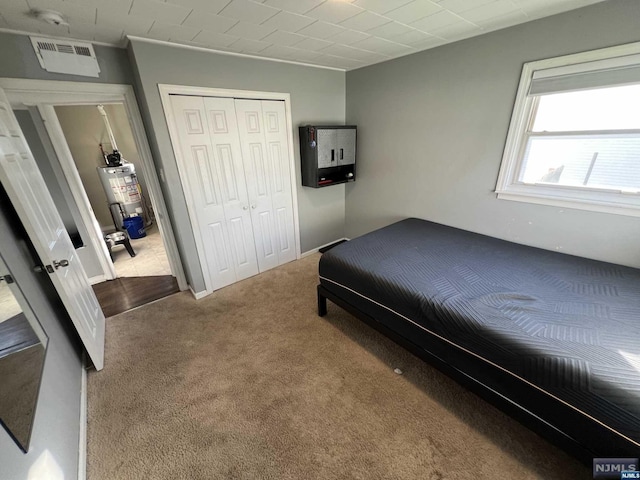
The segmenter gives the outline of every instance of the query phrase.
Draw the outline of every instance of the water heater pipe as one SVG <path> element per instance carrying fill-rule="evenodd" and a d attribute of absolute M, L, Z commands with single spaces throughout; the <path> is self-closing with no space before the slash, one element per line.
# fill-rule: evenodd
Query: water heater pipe
<path fill-rule="evenodd" d="M 103 105 L 98 105 L 97 107 L 100 113 L 103 117 L 103 120 L 105 124 L 110 141 L 113 151 L 118 150 L 117 144 L 106 112 Z"/>

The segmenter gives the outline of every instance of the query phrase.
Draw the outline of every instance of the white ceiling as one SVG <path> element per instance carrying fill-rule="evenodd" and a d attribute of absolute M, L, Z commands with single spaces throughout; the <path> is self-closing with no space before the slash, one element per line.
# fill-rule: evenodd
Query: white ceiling
<path fill-rule="evenodd" d="M 532 20 L 596 3 L 603 0 L 165 0 L 0 0 L 0 29 L 43 34 L 122 46 L 126 45 L 126 36 L 135 36 L 225 51 L 349 70 Z M 54 10 L 63 14 L 68 25 L 55 26 L 36 20 L 30 12 L 40 9 Z"/>

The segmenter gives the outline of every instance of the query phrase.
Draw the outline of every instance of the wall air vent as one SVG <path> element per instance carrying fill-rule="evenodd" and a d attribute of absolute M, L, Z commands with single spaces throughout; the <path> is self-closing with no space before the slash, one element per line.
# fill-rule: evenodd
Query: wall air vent
<path fill-rule="evenodd" d="M 93 47 L 90 43 L 79 42 L 35 37 L 30 37 L 35 51 L 42 68 L 49 72 L 83 76 L 98 77 L 100 70 Z"/>

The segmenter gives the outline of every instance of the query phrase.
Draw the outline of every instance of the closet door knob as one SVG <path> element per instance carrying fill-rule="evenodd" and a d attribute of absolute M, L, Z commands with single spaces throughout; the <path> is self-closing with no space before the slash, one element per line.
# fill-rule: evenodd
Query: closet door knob
<path fill-rule="evenodd" d="M 256 208 L 256 205 L 251 205 L 251 208 L 254 209 Z"/>
<path fill-rule="evenodd" d="M 243 206 L 243 210 L 248 210 L 248 206 Z"/>

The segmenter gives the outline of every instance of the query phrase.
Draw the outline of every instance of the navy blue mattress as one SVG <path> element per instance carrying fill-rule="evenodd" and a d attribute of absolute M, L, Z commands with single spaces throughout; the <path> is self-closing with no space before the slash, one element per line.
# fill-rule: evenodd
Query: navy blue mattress
<path fill-rule="evenodd" d="M 640 270 L 520 245 L 418 219 L 412 217 L 335 247 L 322 255 L 319 267 L 320 283 L 329 291 L 419 345 L 433 337 L 452 348 L 439 354 L 462 371 L 471 359 L 476 363 L 474 373 L 498 391 L 512 380 L 523 384 L 542 399 L 549 398 L 562 407 L 556 418 L 558 423 L 566 422 L 573 435 L 605 439 L 583 427 L 573 428 L 582 417 L 612 438 L 640 450 Z M 529 408 L 537 414 L 553 417 L 549 412 L 535 412 L 537 400 Z"/>

